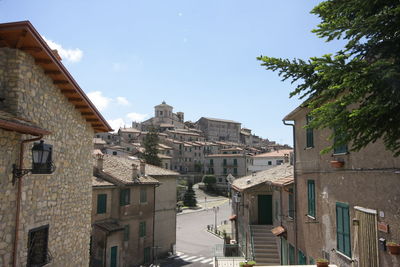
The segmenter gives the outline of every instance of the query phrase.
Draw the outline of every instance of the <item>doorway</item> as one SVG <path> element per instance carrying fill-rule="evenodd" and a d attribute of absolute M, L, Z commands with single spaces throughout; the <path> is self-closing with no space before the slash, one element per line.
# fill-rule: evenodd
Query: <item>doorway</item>
<path fill-rule="evenodd" d="M 273 221 L 272 214 L 272 195 L 258 195 L 258 224 L 271 225 L 272 225 Z"/>

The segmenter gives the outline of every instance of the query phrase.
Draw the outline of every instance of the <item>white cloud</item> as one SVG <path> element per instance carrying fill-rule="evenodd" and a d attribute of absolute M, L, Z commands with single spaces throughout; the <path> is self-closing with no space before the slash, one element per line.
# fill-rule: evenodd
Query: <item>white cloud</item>
<path fill-rule="evenodd" d="M 125 106 L 128 106 L 130 104 L 128 100 L 124 97 L 116 97 L 116 100 L 117 104 Z"/>
<path fill-rule="evenodd" d="M 112 100 L 111 98 L 106 98 L 108 97 L 103 96 L 102 92 L 98 91 L 94 91 L 87 94 L 91 101 L 92 101 L 99 111 L 101 111 L 105 109 L 109 104 Z"/>
<path fill-rule="evenodd" d="M 133 121 L 137 122 L 141 122 L 145 120 L 148 116 L 147 114 L 143 114 L 132 112 L 133 113 L 129 113 L 125 116 L 128 118 Z"/>
<path fill-rule="evenodd" d="M 126 125 L 123 119 L 121 118 L 116 118 L 118 119 L 111 120 L 107 120 L 107 121 L 111 127 L 114 131 L 115 132 L 116 132 L 120 129 L 119 128 L 126 126 Z"/>
<path fill-rule="evenodd" d="M 180 16 L 183 16 L 183 14 L 184 13 L 180 12 L 179 11 L 178 16 L 182 17 Z"/>
<path fill-rule="evenodd" d="M 43 36 L 42 35 L 43 38 L 47 43 L 51 49 L 56 49 L 61 57 L 61 58 L 66 60 L 70 62 L 78 62 L 82 59 L 83 55 L 83 51 L 78 48 L 72 49 L 66 49 L 62 47 L 63 46 L 51 40 L 47 39 Z"/>

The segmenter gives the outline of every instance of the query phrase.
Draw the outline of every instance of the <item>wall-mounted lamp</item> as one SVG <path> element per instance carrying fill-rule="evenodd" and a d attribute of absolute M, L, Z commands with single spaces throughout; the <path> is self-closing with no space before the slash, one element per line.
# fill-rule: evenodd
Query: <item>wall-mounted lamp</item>
<path fill-rule="evenodd" d="M 32 169 L 27 169 L 17 168 L 16 164 L 13 164 L 13 185 L 16 180 L 29 173 L 38 174 L 52 174 L 55 170 L 55 166 L 52 161 L 52 145 L 44 144 L 44 140 L 40 140 L 40 142 L 33 145 L 32 150 Z"/>

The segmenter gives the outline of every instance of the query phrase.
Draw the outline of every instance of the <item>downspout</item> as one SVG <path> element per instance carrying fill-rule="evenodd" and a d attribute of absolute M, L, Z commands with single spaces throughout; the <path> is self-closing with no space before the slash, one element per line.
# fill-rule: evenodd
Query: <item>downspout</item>
<path fill-rule="evenodd" d="M 18 186 L 16 200 L 16 207 L 15 226 L 14 239 L 12 255 L 12 266 L 15 267 L 17 266 L 17 258 L 18 242 L 19 232 L 18 227 L 19 229 L 20 209 L 21 203 L 22 185 L 23 177 L 18 178 Z M 24 144 L 27 143 L 37 141 L 43 138 L 43 135 L 39 135 L 38 137 L 30 139 L 27 139 L 22 141 L 20 146 L 19 161 L 19 168 L 22 169 L 23 167 L 23 160 Z"/>
<path fill-rule="evenodd" d="M 154 253 L 154 249 L 157 253 L 158 248 L 155 248 L 155 216 L 156 194 L 156 187 L 160 186 L 159 184 L 155 184 L 153 188 L 153 227 L 152 243 L 153 251 L 153 263 L 154 261 L 155 256 Z"/>
<path fill-rule="evenodd" d="M 294 197 L 295 201 L 294 206 L 294 225 L 295 245 L 295 262 L 299 261 L 298 260 L 298 252 L 297 254 L 298 248 L 298 235 L 297 214 L 298 197 L 297 190 L 297 182 L 296 161 L 296 148 L 295 135 L 296 137 L 295 124 L 293 123 L 288 123 L 284 120 L 282 120 L 283 124 L 288 126 L 292 126 L 293 132 L 293 168 L 294 188 Z"/>

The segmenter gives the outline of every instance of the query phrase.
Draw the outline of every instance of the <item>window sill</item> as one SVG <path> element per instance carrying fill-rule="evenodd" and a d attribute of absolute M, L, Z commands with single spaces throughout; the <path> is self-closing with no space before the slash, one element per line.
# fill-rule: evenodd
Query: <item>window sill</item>
<path fill-rule="evenodd" d="M 338 255 L 345 259 L 346 260 L 350 262 L 354 262 L 354 260 L 348 256 L 341 252 L 336 249 L 332 250 Z"/>
<path fill-rule="evenodd" d="M 314 148 L 314 146 L 310 147 L 305 147 L 304 150 L 310 150 Z"/>
<path fill-rule="evenodd" d="M 344 152 L 342 153 L 333 153 L 332 156 L 342 156 L 347 155 L 350 153 L 348 152 Z"/>
<path fill-rule="evenodd" d="M 307 214 L 306 216 L 310 219 L 315 220 L 316 220 L 316 217 L 312 216 Z"/>

